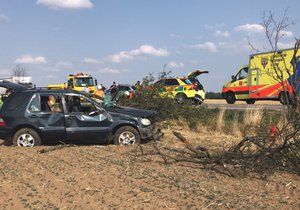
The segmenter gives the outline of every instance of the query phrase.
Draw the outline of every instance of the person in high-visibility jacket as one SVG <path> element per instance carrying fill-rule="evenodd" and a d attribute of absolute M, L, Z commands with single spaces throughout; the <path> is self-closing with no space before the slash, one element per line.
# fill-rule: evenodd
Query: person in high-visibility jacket
<path fill-rule="evenodd" d="M 97 89 L 94 94 L 96 98 L 103 99 L 104 99 L 105 94 L 103 89 L 101 85 L 99 85 L 98 84 Z"/>

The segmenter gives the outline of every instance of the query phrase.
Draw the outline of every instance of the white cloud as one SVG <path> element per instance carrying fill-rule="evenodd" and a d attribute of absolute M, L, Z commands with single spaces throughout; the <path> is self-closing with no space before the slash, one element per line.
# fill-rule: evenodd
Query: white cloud
<path fill-rule="evenodd" d="M 66 61 L 59 61 L 61 62 L 57 62 L 55 65 L 56 67 L 61 68 L 68 68 L 73 66 L 74 65 L 70 62 Z"/>
<path fill-rule="evenodd" d="M 4 14 L 2 13 L 0 13 L 0 22 L 1 20 L 5 22 L 9 22 L 10 20 L 10 18 Z"/>
<path fill-rule="evenodd" d="M 209 25 L 211 24 L 206 24 L 205 23 L 204 28 L 209 29 L 221 28 L 226 26 L 226 24 L 224 23 L 216 23 L 218 24 Z"/>
<path fill-rule="evenodd" d="M 107 67 L 103 68 L 99 70 L 100 73 L 109 74 L 118 74 L 122 72 L 120 70 Z"/>
<path fill-rule="evenodd" d="M 52 30 L 56 32 L 60 30 L 60 28 L 58 27 L 53 27 Z"/>
<path fill-rule="evenodd" d="M 247 52 L 251 50 L 251 48 L 248 43 L 247 39 L 244 39 L 240 41 L 223 42 L 218 42 L 218 48 L 226 50 L 230 50 L 230 52 L 237 52 L 235 53 Z"/>
<path fill-rule="evenodd" d="M 52 74 L 48 74 L 46 77 L 49 79 L 52 79 L 57 78 Z"/>
<path fill-rule="evenodd" d="M 137 57 L 142 56 L 152 56 L 161 57 L 168 56 L 169 54 L 169 52 L 165 49 L 160 48 L 156 49 L 156 48 L 150 45 L 142 45 L 137 49 L 136 49 L 128 51 L 121 51 L 120 53 L 110 56 L 110 60 L 113 62 L 119 63 L 125 60 L 131 60 Z"/>
<path fill-rule="evenodd" d="M 52 9 L 88 9 L 93 7 L 93 3 L 89 0 L 37 0 L 36 4 L 40 5 L 39 4 L 47 6 Z"/>
<path fill-rule="evenodd" d="M 282 30 L 280 33 L 280 35 L 283 35 L 285 37 L 293 37 L 293 32 L 291 31 Z"/>
<path fill-rule="evenodd" d="M 224 38 L 228 38 L 230 35 L 231 34 L 227 31 L 223 31 L 217 30 L 216 32 L 215 30 L 214 36 L 217 37 Z"/>
<path fill-rule="evenodd" d="M 84 57 L 83 62 L 87 63 L 96 64 L 102 63 L 104 62 L 93 58 L 85 58 Z"/>
<path fill-rule="evenodd" d="M 235 44 L 227 42 L 218 42 L 218 46 L 222 48 L 229 49 L 233 49 L 237 47 Z"/>
<path fill-rule="evenodd" d="M 180 68 L 184 67 L 184 63 L 180 62 L 176 62 L 172 61 L 168 63 L 167 66 L 173 68 Z"/>
<path fill-rule="evenodd" d="M 295 42 L 286 43 L 278 42 L 277 45 L 278 48 L 280 49 L 293 48 L 295 44 Z"/>
<path fill-rule="evenodd" d="M 191 46 L 196 49 L 201 49 L 206 50 L 210 52 L 215 52 L 219 51 L 217 49 L 217 47 L 214 43 L 210 42 L 205 42 L 205 43 Z"/>
<path fill-rule="evenodd" d="M 250 24 L 249 23 L 235 27 L 235 30 L 238 31 L 243 31 L 249 33 L 263 33 L 264 31 L 264 27 L 262 25 L 258 24 Z"/>
<path fill-rule="evenodd" d="M 21 56 L 15 60 L 15 63 L 30 64 L 42 64 L 47 62 L 45 58 L 46 57 L 40 56 L 34 57 L 30 55 L 25 55 Z"/>
<path fill-rule="evenodd" d="M 173 38 L 180 38 L 180 35 L 176 34 L 172 34 L 174 33 L 170 34 L 170 37 Z"/>

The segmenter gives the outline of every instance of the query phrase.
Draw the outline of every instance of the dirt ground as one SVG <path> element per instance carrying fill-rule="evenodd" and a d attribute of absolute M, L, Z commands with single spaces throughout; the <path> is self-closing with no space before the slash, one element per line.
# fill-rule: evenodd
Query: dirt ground
<path fill-rule="evenodd" d="M 224 209 L 228 208 L 241 209 L 300 209 L 300 177 L 286 172 L 278 172 L 263 180 L 248 176 L 241 178 L 234 178 L 211 171 L 204 170 L 196 166 L 178 164 L 166 165 L 159 161 L 144 162 L 132 157 L 131 152 L 132 148 L 117 147 L 112 146 L 86 146 L 68 147 L 42 154 L 37 151 L 50 147 L 22 148 L 0 146 L 0 209 L 7 209 L 138 209 Z M 239 141 L 233 137 L 209 131 L 203 131 L 201 135 L 182 130 L 183 134 L 191 139 L 193 143 L 209 147 L 222 148 Z M 170 130 L 165 130 L 166 135 L 162 144 L 168 144 L 177 147 L 181 145 L 171 134 Z"/>

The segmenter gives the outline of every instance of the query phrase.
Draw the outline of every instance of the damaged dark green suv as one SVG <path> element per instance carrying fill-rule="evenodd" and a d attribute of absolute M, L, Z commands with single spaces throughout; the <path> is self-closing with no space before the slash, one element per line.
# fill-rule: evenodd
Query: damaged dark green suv
<path fill-rule="evenodd" d="M 150 139 L 158 140 L 163 137 L 163 133 L 155 125 L 157 114 L 153 111 L 122 107 L 112 106 L 104 108 L 96 102 L 87 96 L 79 92 L 64 90 L 58 90 L 28 89 L 22 86 L 7 82 L 0 82 L 0 87 L 4 87 L 14 92 L 6 98 L 0 111 L 0 138 L 11 142 L 16 146 L 22 146 L 31 147 L 41 145 L 49 145 L 56 144 L 60 142 L 85 144 L 96 143 L 102 144 L 112 142 L 118 145 L 131 145 Z"/>

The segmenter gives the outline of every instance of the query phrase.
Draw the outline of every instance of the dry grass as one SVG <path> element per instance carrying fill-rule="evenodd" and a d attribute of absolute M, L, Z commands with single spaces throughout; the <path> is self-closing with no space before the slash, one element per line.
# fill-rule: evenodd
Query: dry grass
<path fill-rule="evenodd" d="M 240 138 L 242 138 L 243 135 L 241 131 L 241 126 L 238 120 L 238 116 L 236 114 L 232 123 L 232 133 L 235 137 Z"/>
<path fill-rule="evenodd" d="M 251 126 L 260 124 L 261 121 L 263 117 L 263 108 L 261 107 L 257 108 L 259 109 L 251 110 L 247 109 L 245 112 L 244 117 L 244 121 L 243 121 L 245 126 L 251 125 Z"/>
<path fill-rule="evenodd" d="M 263 107 L 259 106 L 258 109 L 251 109 L 245 110 L 244 114 L 243 119 L 239 119 L 238 114 L 236 113 L 231 121 L 227 121 L 225 120 L 226 108 L 221 108 L 217 115 L 215 127 L 217 132 L 222 133 L 228 133 L 228 128 L 226 132 L 225 125 L 227 125 L 230 127 L 232 132 L 229 132 L 235 137 L 242 138 L 242 137 L 254 135 L 257 133 L 257 128 L 260 126 L 263 119 L 264 111 Z M 205 128 L 204 124 L 201 129 Z M 206 129 L 210 129 L 208 128 L 206 127 Z"/>
<path fill-rule="evenodd" d="M 226 109 L 220 109 L 220 110 L 217 117 L 217 126 L 216 124 L 217 128 L 217 131 L 221 132 L 223 131 L 224 121 L 224 116 Z"/>
<path fill-rule="evenodd" d="M 286 126 L 287 120 L 286 115 L 281 115 L 281 116 L 276 126 L 280 131 L 284 126 L 285 124 Z"/>

